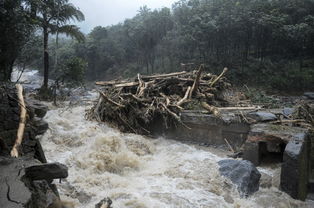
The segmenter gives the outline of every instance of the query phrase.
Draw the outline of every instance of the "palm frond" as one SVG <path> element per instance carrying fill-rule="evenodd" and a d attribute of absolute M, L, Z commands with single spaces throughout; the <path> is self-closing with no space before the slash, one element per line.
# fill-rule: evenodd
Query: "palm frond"
<path fill-rule="evenodd" d="M 65 25 L 58 27 L 55 25 L 50 25 L 51 33 L 54 34 L 58 32 L 59 33 L 61 33 L 66 34 L 66 35 L 76 39 L 76 40 L 80 42 L 84 42 L 85 40 L 85 35 L 79 30 L 80 28 L 78 26 L 74 25 Z"/>
<path fill-rule="evenodd" d="M 84 21 L 85 19 L 84 14 L 77 8 L 72 4 L 70 3 L 62 5 L 61 5 L 59 9 L 58 10 L 58 17 L 59 21 L 63 22 L 64 23 L 69 20 L 72 19 L 70 20 Z"/>

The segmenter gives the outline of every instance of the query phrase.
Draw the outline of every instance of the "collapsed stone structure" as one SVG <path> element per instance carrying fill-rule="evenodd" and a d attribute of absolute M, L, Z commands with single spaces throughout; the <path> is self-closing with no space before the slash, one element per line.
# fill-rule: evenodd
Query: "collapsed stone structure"
<path fill-rule="evenodd" d="M 293 109 L 269 109 L 271 110 L 239 111 L 228 111 L 222 112 L 220 118 L 213 115 L 198 111 L 185 111 L 180 114 L 182 121 L 192 129 L 188 129 L 182 126 L 170 131 L 162 132 L 168 138 L 183 141 L 195 142 L 200 144 L 217 146 L 226 148 L 234 152 L 235 157 L 241 156 L 245 160 L 250 161 L 257 166 L 264 162 L 282 162 L 280 186 L 281 190 L 287 193 L 292 197 L 296 199 L 305 200 L 308 193 L 314 191 L 310 188 L 313 187 L 314 138 L 309 129 L 305 128 L 284 125 L 280 124 L 278 126 L 277 116 L 289 113 L 292 114 Z M 254 119 L 254 122 L 243 122 L 243 116 L 249 119 Z"/>

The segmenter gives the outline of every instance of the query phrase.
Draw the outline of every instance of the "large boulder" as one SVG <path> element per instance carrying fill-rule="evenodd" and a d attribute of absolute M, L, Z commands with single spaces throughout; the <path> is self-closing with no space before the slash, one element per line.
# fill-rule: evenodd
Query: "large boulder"
<path fill-rule="evenodd" d="M 239 160 L 225 159 L 227 160 L 222 160 L 218 162 L 219 166 L 220 166 L 219 170 L 221 174 L 222 175 L 228 178 L 236 185 L 241 197 L 247 197 L 259 190 L 259 183 L 261 176 L 260 172 L 259 172 L 256 168 L 250 161 L 243 160 Z"/>
<path fill-rule="evenodd" d="M 68 177 L 68 167 L 60 163 L 47 163 L 45 164 L 41 164 L 32 166 L 25 168 L 25 175 L 32 180 L 45 180 L 49 181 L 53 179 L 64 178 Z"/>
<path fill-rule="evenodd" d="M 108 197 L 105 198 L 95 205 L 95 208 L 113 208 L 111 207 L 112 203 L 112 200 Z"/>

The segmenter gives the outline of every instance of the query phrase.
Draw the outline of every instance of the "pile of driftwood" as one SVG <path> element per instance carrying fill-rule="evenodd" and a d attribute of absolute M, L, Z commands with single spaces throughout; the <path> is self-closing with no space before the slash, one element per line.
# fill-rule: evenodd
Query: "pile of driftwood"
<path fill-rule="evenodd" d="M 146 76 L 138 74 L 136 78 L 132 80 L 120 80 L 96 82 L 96 85 L 101 86 L 99 91 L 100 95 L 99 100 L 87 114 L 90 119 L 96 119 L 113 125 L 124 132 L 131 132 L 141 134 L 150 135 L 156 124 L 160 124 L 164 128 L 172 128 L 178 125 L 185 125 L 181 122 L 179 114 L 182 110 L 193 109 L 205 109 L 210 113 L 219 116 L 219 107 L 229 105 L 223 98 L 224 90 L 230 87 L 224 75 L 227 71 L 226 67 L 219 76 L 204 72 L 204 68 L 202 64 L 198 70 L 190 72 L 183 71 L 174 73 Z"/>

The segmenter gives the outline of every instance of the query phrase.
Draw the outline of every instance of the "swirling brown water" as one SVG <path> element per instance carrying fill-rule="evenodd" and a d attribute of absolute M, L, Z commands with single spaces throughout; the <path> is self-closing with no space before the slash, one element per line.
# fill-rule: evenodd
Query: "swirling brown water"
<path fill-rule="evenodd" d="M 69 168 L 69 176 L 67 180 L 71 186 L 66 183 L 58 184 L 62 198 L 74 202 L 77 207 L 92 208 L 99 201 L 105 197 L 110 197 L 115 208 L 129 207 L 134 208 L 159 208 L 234 207 L 307 207 L 305 203 L 293 199 L 275 187 L 267 188 L 262 188 L 252 196 L 246 199 L 241 199 L 234 186 L 226 179 L 219 175 L 217 162 L 223 158 L 204 148 L 200 149 L 190 145 L 161 138 L 157 139 L 151 139 L 132 134 L 123 134 L 116 130 L 95 122 L 84 120 L 85 106 L 69 108 L 59 108 L 49 111 L 45 118 L 49 122 L 50 128 L 46 134 L 42 136 L 41 140 L 49 161 L 57 161 L 65 163 Z M 92 197 L 88 200 L 79 200 L 79 196 L 73 192 L 79 192 Z M 260 168 L 261 172 L 269 172 L 269 170 Z"/>

